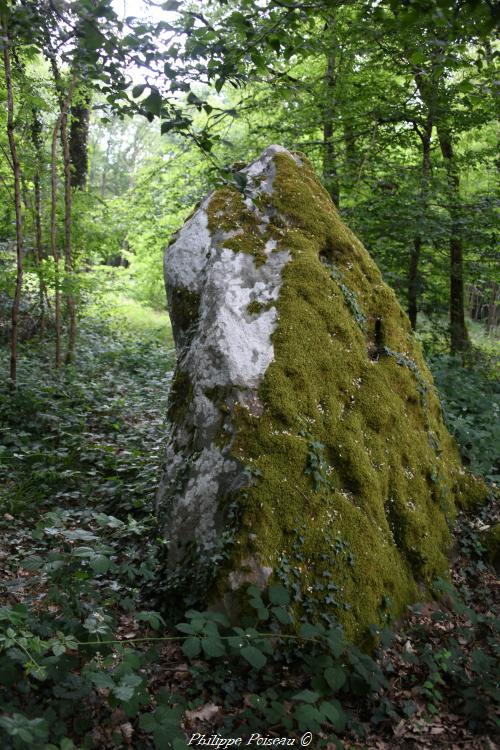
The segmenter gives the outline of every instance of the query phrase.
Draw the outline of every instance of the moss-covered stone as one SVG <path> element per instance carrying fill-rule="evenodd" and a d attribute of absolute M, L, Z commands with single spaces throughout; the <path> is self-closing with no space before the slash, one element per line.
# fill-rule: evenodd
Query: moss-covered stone
<path fill-rule="evenodd" d="M 482 539 L 481 540 L 486 550 L 485 555 L 487 561 L 498 571 L 500 567 L 500 522 L 488 528 L 482 535 Z"/>
<path fill-rule="evenodd" d="M 349 637 L 362 641 L 370 625 L 401 614 L 408 603 L 425 596 L 433 577 L 445 574 L 456 504 L 467 503 L 467 482 L 480 496 L 483 485 L 467 477 L 460 464 L 456 447 L 442 420 L 441 406 L 419 345 L 413 337 L 407 317 L 370 256 L 342 220 L 306 159 L 273 146 L 246 170 L 248 185 L 245 195 L 230 187 L 218 191 L 205 203 L 211 258 L 230 250 L 233 256 L 246 255 L 254 270 L 247 278 L 245 304 L 239 313 L 247 326 L 272 321 L 261 346 L 271 345 L 272 355 L 254 378 L 236 377 L 210 402 L 220 416 L 206 429 L 231 467 L 232 480 L 219 481 L 217 463 L 207 469 L 217 486 L 212 502 L 220 523 L 211 542 L 219 557 L 204 596 L 222 595 L 248 580 L 273 577 L 286 583 L 293 591 L 296 610 L 318 618 L 340 620 Z M 225 527 L 225 508 L 236 507 L 238 520 L 222 559 L 215 541 Z M 264 274 L 276 255 L 283 261 L 270 286 Z M 210 317 L 212 308 L 200 281 L 200 310 Z M 182 365 L 197 342 L 192 336 L 188 344 L 183 340 Z M 183 558 L 177 554 L 170 563 L 178 582 Z M 168 507 L 186 507 L 186 495 L 172 498 Z M 198 550 L 207 550 L 200 532 L 192 532 Z M 190 373 L 194 401 L 201 376 Z M 166 264 L 176 259 L 176 243 L 167 251 Z M 209 266 L 200 273 L 211 280 L 213 272 Z M 166 534 L 174 516 L 167 514 Z"/>

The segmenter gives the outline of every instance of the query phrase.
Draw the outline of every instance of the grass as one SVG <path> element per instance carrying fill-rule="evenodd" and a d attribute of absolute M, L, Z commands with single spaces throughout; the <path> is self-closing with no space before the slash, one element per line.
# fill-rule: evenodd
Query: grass
<path fill-rule="evenodd" d="M 105 266 L 97 266 L 92 271 L 91 278 L 86 280 L 91 294 L 91 300 L 85 309 L 85 318 L 105 319 L 110 328 L 122 333 L 124 329 L 134 336 L 156 340 L 160 344 L 173 347 L 172 331 L 169 314 L 166 309 L 157 309 L 135 298 L 134 293 L 134 284 L 128 269 Z"/>
<path fill-rule="evenodd" d="M 99 307 L 103 307 L 110 320 L 111 328 L 121 329 L 123 325 L 131 332 L 138 335 L 144 335 L 156 339 L 163 344 L 173 346 L 171 323 L 167 311 L 156 310 L 139 302 L 123 293 L 117 292 L 107 292 L 99 303 Z M 93 313 L 91 308 L 88 313 Z"/>

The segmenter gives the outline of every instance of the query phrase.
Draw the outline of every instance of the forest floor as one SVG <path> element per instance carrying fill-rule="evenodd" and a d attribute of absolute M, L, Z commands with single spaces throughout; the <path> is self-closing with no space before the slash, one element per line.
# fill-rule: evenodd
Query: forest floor
<path fill-rule="evenodd" d="M 77 365 L 54 374 L 47 345 L 21 351 L 18 392 L 0 389 L 0 454 L 2 487 L 0 491 L 0 732 L 4 732 L 3 748 L 57 750 L 122 748 L 183 750 L 191 733 L 237 737 L 256 732 L 273 737 L 300 737 L 307 728 L 314 728 L 312 747 L 376 750 L 459 749 L 491 750 L 498 746 L 498 584 L 485 534 L 499 518 L 495 499 L 473 516 L 459 515 L 449 580 L 435 583 L 440 599 L 410 608 L 403 621 L 383 630 L 374 661 L 339 641 L 333 649 L 335 660 L 325 648 L 329 633 L 315 635 L 312 652 L 299 645 L 285 649 L 276 628 L 272 641 L 248 652 L 245 661 L 227 650 L 223 643 L 236 635 L 225 623 L 212 621 L 206 613 L 187 613 L 184 629 L 167 628 L 153 598 L 164 545 L 156 530 L 153 506 L 165 429 L 166 406 L 175 357 L 167 317 L 120 296 L 109 299 L 96 316 L 82 321 Z M 491 479 L 497 477 L 492 466 L 491 433 L 482 436 L 493 402 L 463 409 L 481 374 L 471 373 L 471 392 L 458 393 L 444 361 L 436 362 L 458 433 L 463 435 L 465 449 Z M 286 594 L 275 590 L 266 606 L 286 626 Z M 328 698 L 317 678 L 318 667 L 325 670 L 334 699 Z"/>

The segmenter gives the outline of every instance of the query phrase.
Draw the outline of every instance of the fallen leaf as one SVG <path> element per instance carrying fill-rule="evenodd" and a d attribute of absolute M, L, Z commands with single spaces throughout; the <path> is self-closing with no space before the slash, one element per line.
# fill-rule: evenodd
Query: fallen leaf
<path fill-rule="evenodd" d="M 127 743 L 130 743 L 131 740 L 134 732 L 134 730 L 131 723 L 130 722 L 126 722 L 126 723 L 120 725 L 120 730 L 122 734 L 122 735 Z"/>
<path fill-rule="evenodd" d="M 208 703 L 196 709 L 190 711 L 186 711 L 185 717 L 188 722 L 191 723 L 198 721 L 203 722 L 207 722 L 212 720 L 220 711 L 220 707 L 212 703 Z"/>

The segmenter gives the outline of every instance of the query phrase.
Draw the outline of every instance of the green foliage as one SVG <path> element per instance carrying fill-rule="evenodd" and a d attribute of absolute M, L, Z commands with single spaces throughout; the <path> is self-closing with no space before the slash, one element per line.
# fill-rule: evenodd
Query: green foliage
<path fill-rule="evenodd" d="M 321 442 L 312 440 L 308 445 L 307 462 L 304 474 L 311 476 L 314 490 L 317 492 L 323 486 L 330 487 L 327 475 L 330 467 L 325 459 L 324 453 L 325 447 Z"/>
<path fill-rule="evenodd" d="M 97 723 L 104 732 L 117 714 L 132 727 L 134 747 L 186 750 L 185 718 L 208 702 L 220 708 L 218 723 L 210 728 L 222 737 L 249 736 L 270 726 L 285 735 L 299 738 L 305 731 L 322 732 L 340 748 L 388 722 L 399 722 L 415 712 L 418 700 L 430 718 L 450 703 L 478 727 L 489 718 L 496 699 L 497 663 L 494 659 L 496 621 L 491 613 L 475 608 L 471 589 L 465 581 L 453 595 L 453 611 L 440 610 L 440 622 L 458 628 L 437 645 L 418 625 L 412 635 L 413 650 L 404 654 L 413 675 L 414 707 L 390 694 L 393 653 L 366 654 L 348 642 L 334 617 L 318 622 L 318 592 L 296 587 L 294 568 L 304 563 L 300 529 L 296 531 L 296 559 L 282 560 L 280 578 L 263 591 L 252 585 L 247 590 L 243 616 L 237 627 L 223 612 L 189 609 L 174 630 L 166 628 L 162 617 L 141 594 L 159 585 L 158 566 L 162 550 L 151 509 L 156 482 L 156 464 L 163 424 L 159 414 L 168 394 L 170 355 L 155 334 L 147 338 L 144 328 L 117 336 L 117 322 L 85 322 L 77 368 L 55 377 L 47 368 L 48 352 L 31 344 L 20 373 L 19 390 L 1 401 L 4 487 L 0 531 L 9 546 L 8 598 L 0 609 L 0 730 L 4 750 L 65 750 L 102 747 L 94 735 Z M 469 561 L 469 577 L 481 574 L 485 549 L 478 529 L 464 521 L 459 530 L 461 552 Z M 157 663 L 177 662 L 189 679 L 178 685 L 158 679 Z M 326 565 L 333 569 L 340 556 L 349 565 L 350 549 L 341 538 L 330 538 L 331 556 Z M 387 628 L 372 633 L 385 649 L 392 641 Z M 297 623 L 295 606 L 299 595 L 305 615 Z M 326 577 L 321 596 L 336 596 Z M 123 738 L 118 730 L 110 741 L 119 746 Z M 37 480 L 28 482 L 26 465 Z M 480 523 L 489 523 L 484 509 Z M 318 738 L 318 749 L 328 741 Z M 483 585 L 485 601 L 491 595 Z"/>
<path fill-rule="evenodd" d="M 498 452 L 500 441 L 500 384 L 492 367 L 495 358 L 480 356 L 478 361 L 464 364 L 460 358 L 447 356 L 435 357 L 430 358 L 430 366 L 442 398 L 448 427 L 457 440 L 464 460 L 473 472 L 482 475 L 491 482 L 498 482 L 500 478 L 500 468 Z"/>

